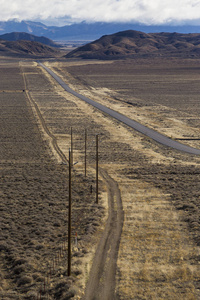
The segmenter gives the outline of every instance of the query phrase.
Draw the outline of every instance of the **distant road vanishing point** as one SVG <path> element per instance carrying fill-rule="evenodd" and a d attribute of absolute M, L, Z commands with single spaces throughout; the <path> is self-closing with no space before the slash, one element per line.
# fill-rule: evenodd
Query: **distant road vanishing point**
<path fill-rule="evenodd" d="M 109 115 L 117 120 L 121 122 L 154 140 L 162 145 L 170 147 L 180 151 L 195 155 L 200 155 L 200 149 L 197 149 L 183 144 L 173 140 L 162 134 L 158 133 L 158 132 L 143 125 L 111 109 L 80 94 L 71 89 L 65 82 L 50 69 L 40 62 L 37 63 L 46 70 L 64 89 L 75 96 L 84 101 L 103 112 Z"/>

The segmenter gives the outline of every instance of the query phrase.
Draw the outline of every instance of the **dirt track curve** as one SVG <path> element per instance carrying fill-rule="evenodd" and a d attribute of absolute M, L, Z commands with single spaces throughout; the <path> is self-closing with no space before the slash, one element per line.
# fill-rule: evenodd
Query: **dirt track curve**
<path fill-rule="evenodd" d="M 85 300 L 100 299 L 108 300 L 111 299 L 117 299 L 115 292 L 115 280 L 112 280 L 115 278 L 119 245 L 122 231 L 124 217 L 120 191 L 117 184 L 108 174 L 105 170 L 101 169 L 100 173 L 102 177 L 106 183 L 108 195 L 108 199 L 109 213 L 106 225 L 104 231 L 100 240 L 98 244 L 90 274 L 83 299 Z"/>

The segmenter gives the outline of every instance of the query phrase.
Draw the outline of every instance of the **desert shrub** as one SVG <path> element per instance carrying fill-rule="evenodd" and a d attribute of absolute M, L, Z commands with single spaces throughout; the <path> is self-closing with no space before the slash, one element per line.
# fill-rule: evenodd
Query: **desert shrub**
<path fill-rule="evenodd" d="M 20 286 L 32 283 L 32 277 L 25 275 L 21 277 L 18 281 L 18 286 Z"/>
<path fill-rule="evenodd" d="M 63 300 L 67 300 L 72 298 L 77 294 L 78 290 L 76 287 L 72 287 L 71 289 L 70 287 L 70 290 L 63 294 L 62 298 L 60 299 Z"/>
<path fill-rule="evenodd" d="M 54 293 L 55 299 L 61 299 L 61 298 L 65 292 L 69 290 L 71 284 L 69 280 L 63 280 L 63 281 L 58 283 L 55 287 L 55 295 Z"/>
<path fill-rule="evenodd" d="M 56 227 L 60 227 L 61 226 L 60 222 L 56 221 L 58 222 L 54 222 L 53 226 Z"/>
<path fill-rule="evenodd" d="M 43 277 L 38 273 L 34 273 L 32 276 L 35 281 L 38 282 L 44 282 L 44 277 Z"/>
<path fill-rule="evenodd" d="M 4 279 L 3 278 L 3 275 L 0 271 L 0 280 Z"/>
<path fill-rule="evenodd" d="M 82 272 L 82 271 L 78 269 L 75 269 L 71 272 L 74 272 L 72 273 L 76 275 L 74 276 L 77 276 L 83 273 Z"/>
<path fill-rule="evenodd" d="M 88 250 L 84 248 L 83 247 L 82 252 L 85 254 L 89 253 L 88 252 Z"/>
<path fill-rule="evenodd" d="M 74 252 L 73 255 L 73 257 L 83 257 L 85 255 L 83 253 L 79 252 Z"/>
<path fill-rule="evenodd" d="M 40 250 L 44 248 L 45 247 L 41 244 L 37 245 L 35 248 L 36 250 Z"/>
<path fill-rule="evenodd" d="M 0 252 L 3 251 L 9 252 L 7 251 L 9 251 L 9 247 L 7 243 L 5 241 L 1 241 L 0 244 Z"/>
<path fill-rule="evenodd" d="M 63 280 L 63 281 L 57 284 L 55 288 L 57 290 L 62 289 L 64 287 L 66 289 L 68 289 L 70 285 L 69 281 L 67 280 Z"/>
<path fill-rule="evenodd" d="M 17 258 L 19 259 L 15 259 L 14 264 L 14 266 L 21 265 L 27 263 L 27 260 L 23 258 Z"/>
<path fill-rule="evenodd" d="M 26 294 L 28 295 L 24 298 L 28 300 L 33 300 L 37 299 L 37 292 L 35 291 L 30 291 Z"/>
<path fill-rule="evenodd" d="M 25 268 L 26 270 L 25 265 L 18 265 L 13 269 L 13 273 L 17 275 L 18 275 L 23 272 L 25 272 Z"/>
<path fill-rule="evenodd" d="M 77 265 L 81 265 L 82 263 L 83 262 L 79 259 L 73 262 L 75 263 L 73 264 Z"/>
<path fill-rule="evenodd" d="M 91 224 L 93 224 L 93 226 L 99 226 L 101 224 L 100 221 L 95 221 Z"/>
<path fill-rule="evenodd" d="M 75 296 L 75 293 L 73 291 L 69 291 L 67 292 L 62 296 L 61 300 L 66 300 L 70 299 Z"/>

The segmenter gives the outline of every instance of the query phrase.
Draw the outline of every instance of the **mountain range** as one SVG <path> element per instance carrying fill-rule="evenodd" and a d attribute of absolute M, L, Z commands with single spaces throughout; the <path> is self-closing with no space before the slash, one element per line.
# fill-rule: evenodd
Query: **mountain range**
<path fill-rule="evenodd" d="M 31 34 L 38 36 L 44 36 L 53 40 L 72 40 L 70 41 L 82 40 L 91 41 L 99 38 L 104 35 L 112 34 L 121 31 L 132 30 L 141 31 L 146 33 L 155 32 L 167 32 L 190 33 L 200 33 L 200 26 L 177 25 L 177 26 L 166 25 L 154 26 L 150 26 L 142 24 L 120 23 L 109 23 L 101 22 L 89 23 L 83 22 L 75 24 L 68 25 L 60 27 L 56 26 L 48 26 L 40 22 L 24 21 L 11 20 L 4 22 L 0 22 L 0 34 L 15 32 L 23 32 Z"/>
<path fill-rule="evenodd" d="M 200 58 L 200 34 L 192 34 L 170 33 L 160 32 L 162 33 L 154 33 L 148 34 L 143 32 L 132 30 L 128 30 L 109 35 L 102 36 L 101 38 L 91 43 L 89 43 L 72 51 L 65 56 L 68 58 L 101 59 L 116 59 L 135 58 L 166 57 L 193 58 Z"/>
<path fill-rule="evenodd" d="M 106 60 L 107 59 L 145 58 L 156 57 L 168 57 L 191 58 L 200 58 L 200 33 L 192 33 L 188 34 L 175 32 L 171 33 L 167 32 L 153 33 L 146 33 L 141 31 L 131 30 L 126 30 L 108 35 L 103 35 L 102 37 L 75 49 L 67 54 L 60 47 L 58 50 L 54 47 L 59 47 L 57 44 L 48 38 L 44 37 L 39 37 L 32 34 L 21 32 L 14 32 L 0 35 L 0 54 L 4 56 L 17 55 L 54 57 L 63 56 L 67 58 L 100 59 Z"/>

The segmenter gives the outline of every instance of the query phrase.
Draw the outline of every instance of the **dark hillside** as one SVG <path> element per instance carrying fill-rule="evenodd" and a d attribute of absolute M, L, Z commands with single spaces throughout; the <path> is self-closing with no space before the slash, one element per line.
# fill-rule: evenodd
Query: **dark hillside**
<path fill-rule="evenodd" d="M 14 56 L 19 57 L 17 56 L 26 57 L 36 57 L 43 57 L 43 56 L 47 57 L 51 57 L 56 55 L 60 52 L 54 48 L 50 47 L 38 42 L 30 41 L 8 41 L 0 40 L 0 55 L 7 56 Z"/>
<path fill-rule="evenodd" d="M 66 55 L 66 57 L 76 58 L 95 59 L 120 59 L 142 57 L 167 57 L 196 58 L 200 57 L 200 34 L 190 34 L 168 33 L 151 33 L 147 34 L 139 31 L 130 30 L 119 32 L 115 34 L 102 36 L 101 38 L 93 42 L 79 48 L 78 48 Z"/>
<path fill-rule="evenodd" d="M 0 39 L 10 41 L 16 41 L 21 40 L 32 41 L 39 42 L 52 47 L 59 47 L 59 45 L 55 43 L 51 40 L 43 36 L 41 37 L 30 34 L 23 32 L 11 32 L 13 33 L 9 33 L 1 35 L 0 34 Z"/>

